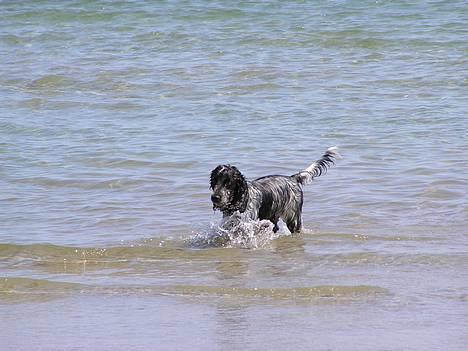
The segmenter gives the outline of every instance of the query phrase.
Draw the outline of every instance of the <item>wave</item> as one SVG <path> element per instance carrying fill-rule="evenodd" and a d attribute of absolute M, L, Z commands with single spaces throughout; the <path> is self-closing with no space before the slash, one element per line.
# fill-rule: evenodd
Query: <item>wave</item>
<path fill-rule="evenodd" d="M 10 244 L 0 244 L 0 259 L 13 258 L 17 258 L 46 261 L 52 261 L 63 262 L 64 260 L 70 263 L 87 261 L 88 262 L 127 261 L 136 258 L 167 258 L 179 256 L 180 248 L 170 247 L 163 247 L 162 240 L 160 246 L 139 245 L 106 247 L 83 247 L 61 246 L 49 244 L 28 244 L 24 245 Z"/>
<path fill-rule="evenodd" d="M 112 295 L 121 294 L 177 296 L 218 297 L 283 299 L 301 299 L 306 300 L 324 298 L 338 299 L 370 297 L 389 294 L 388 290 L 382 287 L 366 285 L 323 285 L 290 287 L 286 288 L 280 287 L 242 287 L 191 285 L 172 285 L 154 286 L 150 285 L 126 286 L 104 286 L 84 284 L 19 277 L 0 278 L 0 297 L 7 297 L 11 299 L 49 294 L 56 297 L 64 296 L 75 293 L 86 294 Z"/>
<path fill-rule="evenodd" d="M 127 188 L 135 186 L 139 186 L 148 182 L 147 180 L 143 179 L 120 178 L 114 177 L 107 179 L 89 177 L 71 178 L 54 178 L 46 176 L 38 176 L 34 177 L 15 178 L 14 182 L 21 184 L 28 184 L 50 188 L 69 188 L 89 190 L 121 188 Z"/>
<path fill-rule="evenodd" d="M 49 244 L 20 244 L 0 243 L 0 260 L 19 261 L 26 261 L 73 264 L 90 263 L 128 262 L 135 260 L 145 261 L 158 260 L 178 260 L 197 259 L 197 257 L 206 257 L 199 249 L 220 248 L 246 248 L 251 249 L 266 248 L 275 239 L 290 234 L 283 232 L 273 233 L 271 221 L 240 221 L 236 220 L 228 220 L 221 226 L 213 223 L 207 231 L 195 233 L 181 240 L 160 238 L 151 238 L 121 246 L 97 247 L 64 246 Z M 224 253 L 212 250 L 208 256 L 214 258 Z"/>
<path fill-rule="evenodd" d="M 213 224 L 209 230 L 196 233 L 181 239 L 150 238 L 129 244 L 119 246 L 99 247 L 63 246 L 48 244 L 0 244 L 0 266 L 13 268 L 20 264 L 24 267 L 31 266 L 42 269 L 47 269 L 47 264 L 68 265 L 68 270 L 74 265 L 91 264 L 97 269 L 113 266 L 117 268 L 130 267 L 136 263 L 143 264 L 158 261 L 172 261 L 176 262 L 195 261 L 217 261 L 226 259 L 231 254 L 224 249 L 234 250 L 257 249 L 280 252 L 286 250 L 297 253 L 302 257 L 305 253 L 309 262 L 347 266 L 354 265 L 380 265 L 389 266 L 412 265 L 459 265 L 465 263 L 466 256 L 463 252 L 445 251 L 445 245 L 440 238 L 394 236 L 384 237 L 359 234 L 317 233 L 306 232 L 292 237 L 287 231 L 281 230 L 277 233 L 273 233 L 270 222 L 260 221 L 253 221 L 236 225 L 230 230 Z M 384 249 L 386 244 L 389 249 L 377 251 L 367 251 L 365 242 L 371 241 L 373 245 L 379 245 Z M 306 241 L 318 249 L 304 253 L 302 248 Z M 407 250 L 407 245 L 424 245 L 416 252 Z M 365 245 L 357 247 L 356 242 Z M 349 245 L 354 249 L 349 251 Z"/>

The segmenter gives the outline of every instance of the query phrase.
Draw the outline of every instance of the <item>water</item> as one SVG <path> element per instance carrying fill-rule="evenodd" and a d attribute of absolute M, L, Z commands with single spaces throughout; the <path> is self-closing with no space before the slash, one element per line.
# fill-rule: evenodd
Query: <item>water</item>
<path fill-rule="evenodd" d="M 354 1 L 314 2 L 207 2 L 203 1 L 137 2 L 52 1 L 0 2 L 0 326 L 2 346 L 14 350 L 152 350 L 193 349 L 206 350 L 283 349 L 346 350 L 465 350 L 468 340 L 468 229 L 468 171 L 466 28 L 468 9 L 464 1 L 412 2 Z M 245 223 L 241 239 L 228 241 L 219 226 L 220 214 L 212 212 L 208 180 L 210 171 L 219 163 L 235 164 L 249 179 L 269 174 L 291 174 L 303 169 L 332 145 L 339 145 L 343 156 L 330 171 L 305 189 L 304 232 L 291 237 L 283 225 L 277 236 L 263 223 Z"/>

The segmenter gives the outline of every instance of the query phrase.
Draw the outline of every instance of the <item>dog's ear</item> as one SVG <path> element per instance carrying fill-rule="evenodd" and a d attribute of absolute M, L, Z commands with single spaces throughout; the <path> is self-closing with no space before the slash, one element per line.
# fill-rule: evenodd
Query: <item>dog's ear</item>
<path fill-rule="evenodd" d="M 242 174 L 235 166 L 231 166 L 233 173 L 232 179 L 235 185 L 235 188 L 233 193 L 233 197 L 232 201 L 236 208 L 236 210 L 243 212 L 246 203 L 248 188 L 247 182 L 245 178 Z"/>
<path fill-rule="evenodd" d="M 218 176 L 220 172 L 223 167 L 222 165 L 218 165 L 215 169 L 212 170 L 210 177 L 210 189 L 214 189 L 215 185 L 216 185 Z"/>

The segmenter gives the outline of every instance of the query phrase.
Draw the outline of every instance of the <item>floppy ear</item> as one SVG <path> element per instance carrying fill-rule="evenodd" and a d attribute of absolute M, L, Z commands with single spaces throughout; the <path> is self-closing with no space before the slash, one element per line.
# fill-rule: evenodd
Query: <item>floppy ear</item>
<path fill-rule="evenodd" d="M 241 212 L 245 211 L 245 208 L 247 203 L 248 187 L 247 182 L 245 178 L 242 174 L 235 166 L 231 166 L 232 172 L 233 170 L 233 175 L 232 180 L 235 185 L 232 202 L 235 209 Z"/>
<path fill-rule="evenodd" d="M 217 180 L 219 173 L 223 167 L 222 165 L 218 165 L 215 169 L 212 170 L 210 177 L 210 189 L 214 189 L 215 184 L 216 186 Z"/>

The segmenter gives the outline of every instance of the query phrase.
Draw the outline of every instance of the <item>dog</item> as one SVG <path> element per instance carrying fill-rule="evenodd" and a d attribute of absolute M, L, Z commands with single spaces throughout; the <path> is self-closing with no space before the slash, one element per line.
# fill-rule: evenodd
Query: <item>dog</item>
<path fill-rule="evenodd" d="M 270 220 L 274 225 L 273 229 L 275 233 L 279 230 L 278 221 L 282 219 L 291 233 L 297 233 L 301 231 L 302 227 L 303 186 L 311 183 L 314 178 L 326 173 L 329 167 L 333 165 L 339 156 L 337 147 L 330 147 L 321 158 L 302 171 L 291 176 L 273 175 L 265 176 L 249 182 L 235 166 L 228 165 L 218 165 L 211 173 L 210 179 L 211 199 L 213 206 L 213 210 L 220 210 L 224 217 L 232 216 L 235 212 L 244 213 L 252 220 Z"/>

